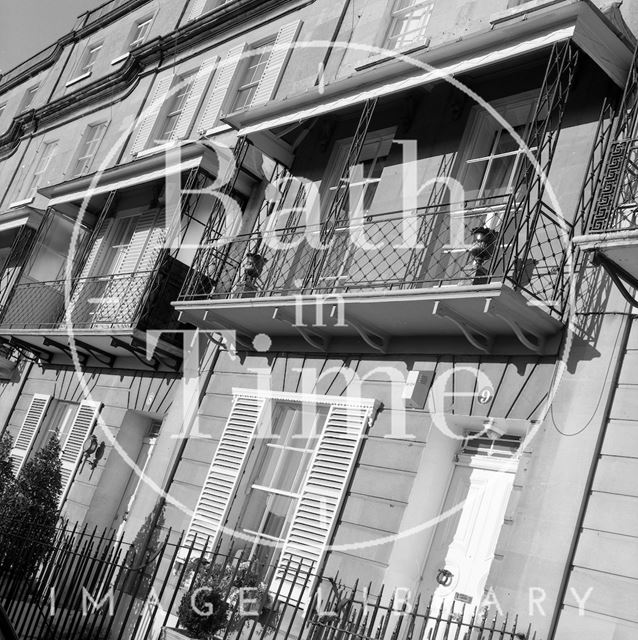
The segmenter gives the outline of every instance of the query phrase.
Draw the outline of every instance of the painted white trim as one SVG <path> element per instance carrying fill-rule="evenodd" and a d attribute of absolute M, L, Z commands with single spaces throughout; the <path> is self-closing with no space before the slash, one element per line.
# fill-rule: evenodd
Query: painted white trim
<path fill-rule="evenodd" d="M 511 19 L 520 17 L 529 13 L 561 3 L 568 4 L 563 0 L 527 0 L 526 2 L 502 11 L 492 14 L 489 20 L 492 25 Z"/>
<path fill-rule="evenodd" d="M 301 393 L 279 392 L 267 390 L 259 390 L 233 387 L 232 392 L 233 396 L 238 396 L 259 399 L 266 399 L 287 402 L 328 405 L 332 406 L 349 407 L 376 410 L 380 403 L 376 399 L 364 398 L 351 398 L 339 396 L 330 396 Z M 374 415 L 372 415 L 370 424 L 374 421 Z"/>
<path fill-rule="evenodd" d="M 0 223 L 0 233 L 19 227 L 26 225 L 28 222 L 29 216 L 24 217 L 2 223 Z"/>
<path fill-rule="evenodd" d="M 33 202 L 36 196 L 32 196 L 32 197 L 16 201 L 13 202 L 9 204 L 9 209 L 16 208 L 18 207 L 27 205 Z"/>
<path fill-rule="evenodd" d="M 178 140 L 172 140 L 165 143 L 148 148 L 142 150 L 133 155 L 137 158 L 141 158 L 155 154 L 165 150 L 170 149 L 177 146 L 179 142 Z"/>
<path fill-rule="evenodd" d="M 233 130 L 233 126 L 226 124 L 221 124 L 217 126 L 204 131 L 198 132 L 204 137 L 206 137 L 217 134 Z"/>
<path fill-rule="evenodd" d="M 474 468 L 507 473 L 516 473 L 519 464 L 520 456 L 518 455 L 508 458 L 493 456 L 465 454 L 458 454 L 456 464 L 460 466 L 464 466 Z"/>
<path fill-rule="evenodd" d="M 113 59 L 110 64 L 113 65 L 117 64 L 128 58 L 131 52 L 127 52 Z"/>
<path fill-rule="evenodd" d="M 88 71 L 83 74 L 72 79 L 66 82 L 65 85 L 67 87 L 71 86 L 81 81 L 90 77 L 92 73 L 91 71 Z"/>

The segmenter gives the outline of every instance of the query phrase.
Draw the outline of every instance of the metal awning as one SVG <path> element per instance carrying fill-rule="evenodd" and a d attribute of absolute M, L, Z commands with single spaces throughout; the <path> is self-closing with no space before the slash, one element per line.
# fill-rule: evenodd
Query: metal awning
<path fill-rule="evenodd" d="M 530 16 L 524 14 L 499 23 L 489 30 L 414 55 L 414 62 L 410 62 L 408 57 L 378 59 L 372 58 L 349 77 L 337 80 L 325 86 L 320 94 L 319 88 L 278 101 L 272 101 L 261 107 L 229 114 L 222 119 L 240 131 L 239 135 L 252 136 L 324 114 L 340 110 L 373 98 L 383 97 L 516 58 L 545 49 L 556 43 L 570 39 L 582 50 L 620 87 L 624 87 L 627 72 L 632 60 L 632 49 L 604 16 L 588 3 L 575 0 L 566 0 L 549 9 Z M 413 73 L 416 65 L 429 69 Z"/>
<path fill-rule="evenodd" d="M 555 30 L 542 36 L 513 45 L 506 46 L 475 57 L 463 60 L 450 65 L 428 71 L 397 81 L 388 83 L 374 88 L 322 103 L 316 106 L 290 113 L 240 129 L 239 134 L 245 136 L 264 130 L 270 130 L 331 112 L 337 111 L 372 99 L 394 94 L 439 80 L 496 63 L 504 60 L 547 47 L 557 42 L 563 41 L 573 36 L 575 27 L 571 26 Z"/>
<path fill-rule="evenodd" d="M 38 209 L 27 206 L 21 206 L 9 210 L 0 214 L 0 233 L 4 233 L 26 225 L 36 228 L 39 226 L 44 212 Z"/>
<path fill-rule="evenodd" d="M 145 155 L 131 162 L 52 186 L 43 188 L 38 191 L 49 199 L 48 206 L 53 208 L 69 203 L 77 203 L 96 196 L 160 180 L 170 175 L 201 167 L 212 173 L 217 171 L 218 164 L 216 152 L 205 141 L 189 142 L 171 147 L 158 148 L 156 153 Z"/>

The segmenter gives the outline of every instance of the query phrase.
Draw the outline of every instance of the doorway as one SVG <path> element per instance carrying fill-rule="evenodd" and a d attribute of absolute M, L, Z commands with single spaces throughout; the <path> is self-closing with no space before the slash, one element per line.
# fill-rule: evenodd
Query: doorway
<path fill-rule="evenodd" d="M 492 440 L 484 435 L 468 434 L 463 447 L 457 458 L 442 512 L 447 515 L 437 526 L 426 565 L 424 580 L 426 591 L 433 594 L 433 610 L 459 611 L 464 604 L 470 611 L 481 604 L 512 489 L 518 464 L 518 450 L 520 439 L 511 435 Z"/>

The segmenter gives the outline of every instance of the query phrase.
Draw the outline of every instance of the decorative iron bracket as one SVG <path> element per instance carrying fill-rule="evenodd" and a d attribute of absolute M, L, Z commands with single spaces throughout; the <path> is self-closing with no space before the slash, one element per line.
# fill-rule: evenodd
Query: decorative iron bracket
<path fill-rule="evenodd" d="M 387 353 L 389 342 L 389 338 L 387 335 L 376 332 L 370 329 L 358 320 L 356 320 L 346 315 L 345 318 L 345 323 L 355 329 L 365 343 L 373 349 L 383 354 Z M 334 316 L 336 308 L 334 306 L 331 315 L 333 318 Z"/>
<path fill-rule="evenodd" d="M 501 310 L 492 302 L 490 305 L 488 313 L 506 323 L 510 328 L 518 340 L 524 347 L 537 354 L 541 354 L 545 348 L 546 339 L 543 335 L 531 330 L 527 327 L 523 326 L 524 323 L 517 318 L 513 316 L 510 310 Z"/>
<path fill-rule="evenodd" d="M 44 363 L 50 363 L 54 354 L 47 350 L 25 342 L 17 338 L 13 337 L 9 341 L 10 346 L 14 348 L 19 352 L 21 356 L 27 360 L 35 363 L 39 362 Z"/>
<path fill-rule="evenodd" d="M 464 317 L 451 309 L 440 301 L 436 301 L 434 305 L 433 314 L 447 319 L 457 326 L 461 331 L 469 343 L 477 349 L 485 353 L 490 353 L 493 345 L 493 340 Z"/>
<path fill-rule="evenodd" d="M 43 343 L 44 346 L 50 346 L 54 347 L 65 353 L 71 360 L 72 358 L 73 349 L 69 346 L 71 345 L 66 345 L 60 342 L 55 341 L 48 337 L 45 337 Z M 89 354 L 76 352 L 81 365 L 85 366 L 88 360 Z"/>
<path fill-rule="evenodd" d="M 143 365 L 150 367 L 157 371 L 161 363 L 159 359 L 154 355 L 150 360 L 146 358 L 146 351 L 145 347 L 133 344 L 133 343 L 130 344 L 115 337 L 111 337 L 111 346 L 122 348 L 129 352 Z"/>
<path fill-rule="evenodd" d="M 327 351 L 330 340 L 325 336 L 323 336 L 305 327 L 297 325 L 294 319 L 290 314 L 278 306 L 273 313 L 273 319 L 281 321 L 293 327 L 308 344 L 319 351 Z"/>
<path fill-rule="evenodd" d="M 594 251 L 592 262 L 596 266 L 601 266 L 609 276 L 625 300 L 634 308 L 638 308 L 638 301 L 628 290 L 626 285 L 638 289 L 638 281 L 618 265 L 610 260 L 599 251 Z"/>
<path fill-rule="evenodd" d="M 159 347 L 155 344 L 152 351 L 152 356 L 153 360 L 158 362 L 166 367 L 178 372 L 181 367 L 183 359 L 177 355 L 173 354 L 166 350 Z M 145 357 L 148 353 L 147 343 L 143 341 L 134 339 L 131 344 L 132 347 L 140 352 L 144 352 Z M 167 364 L 171 362 L 174 364 Z"/>
<path fill-rule="evenodd" d="M 230 339 L 229 330 L 225 321 L 207 309 L 202 318 L 202 323 L 207 323 L 208 329 L 222 333 L 227 343 Z M 235 325 L 234 332 L 234 337 L 235 345 L 239 345 L 243 350 L 253 350 L 253 337 L 250 337 L 250 332 L 239 325 Z"/>

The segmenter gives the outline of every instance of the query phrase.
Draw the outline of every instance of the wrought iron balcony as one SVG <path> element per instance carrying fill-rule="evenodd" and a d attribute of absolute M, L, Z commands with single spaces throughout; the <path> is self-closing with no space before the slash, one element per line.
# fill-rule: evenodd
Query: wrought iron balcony
<path fill-rule="evenodd" d="M 68 354 L 70 335 L 81 357 L 93 357 L 103 364 L 112 364 L 116 357 L 128 354 L 144 357 L 144 334 L 146 330 L 169 330 L 178 328 L 177 315 L 170 303 L 176 296 L 187 272 L 185 266 L 169 257 L 158 270 L 125 274 L 113 274 L 84 278 L 76 278 L 69 282 L 62 280 L 43 282 L 22 282 L 15 286 L 11 296 L 0 318 L 0 335 L 8 344 L 32 350 L 46 360 L 54 356 L 56 351 Z M 178 342 L 169 332 L 163 339 L 169 342 L 165 346 L 173 361 L 177 363 L 179 350 L 169 344 Z"/>
<path fill-rule="evenodd" d="M 451 205 L 424 207 L 408 217 L 398 210 L 334 225 L 272 227 L 203 248 L 176 306 L 189 321 L 205 328 L 233 329 L 245 336 L 264 332 L 275 338 L 302 328 L 302 337 L 318 348 L 327 346 L 325 339 L 348 337 L 348 325 L 374 348 L 385 349 L 390 338 L 423 335 L 449 335 L 454 324 L 479 350 L 491 350 L 493 336 L 519 331 L 525 345 L 537 351 L 546 337 L 558 332 L 567 293 L 564 278 L 565 247 L 570 230 L 547 205 L 540 206 L 532 220 L 513 214 L 513 196 L 468 203 L 458 208 Z M 325 303 L 332 307 L 332 320 L 329 308 L 317 323 L 317 306 Z"/>
<path fill-rule="evenodd" d="M 627 138 L 612 143 L 605 167 L 596 206 L 589 220 L 585 234 L 574 238 L 574 243 L 584 251 L 593 253 L 595 261 L 605 268 L 628 299 L 633 300 L 627 291 L 624 282 L 633 287 L 638 286 L 638 138 Z"/>

